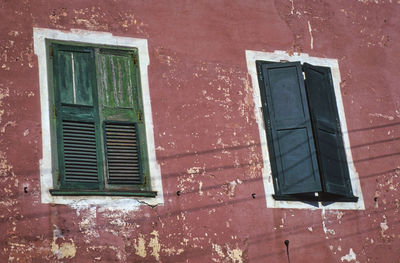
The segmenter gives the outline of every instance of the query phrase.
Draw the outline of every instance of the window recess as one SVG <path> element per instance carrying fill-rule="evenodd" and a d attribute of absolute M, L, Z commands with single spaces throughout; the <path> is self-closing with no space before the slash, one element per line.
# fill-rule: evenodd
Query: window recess
<path fill-rule="evenodd" d="M 275 193 L 273 197 L 277 200 L 315 201 L 330 202 L 357 202 L 358 198 L 353 195 L 344 147 L 330 68 L 312 65 L 307 63 L 293 62 L 280 62 L 256 61 L 257 72 L 262 103 L 264 122 L 269 124 L 266 127 L 267 141 Z"/>
<path fill-rule="evenodd" d="M 53 157 L 57 171 L 54 186 L 50 191 L 53 195 L 85 195 L 156 196 L 157 192 L 151 190 L 150 183 L 150 175 L 147 152 L 146 137 L 143 115 L 143 103 L 141 97 L 137 49 L 129 48 L 116 49 L 112 47 L 87 46 L 59 43 L 50 43 L 50 52 L 49 56 L 52 72 L 53 102 L 54 106 L 53 123 L 54 149 L 57 154 Z"/>

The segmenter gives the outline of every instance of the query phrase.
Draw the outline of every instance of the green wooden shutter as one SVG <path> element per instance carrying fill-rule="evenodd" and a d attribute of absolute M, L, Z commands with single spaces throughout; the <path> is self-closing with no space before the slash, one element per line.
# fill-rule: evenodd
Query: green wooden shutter
<path fill-rule="evenodd" d="M 332 82 L 330 68 L 325 67 L 315 66 L 305 63 L 303 67 L 306 78 L 306 85 L 315 138 L 321 177 L 323 185 L 324 191 L 328 193 L 346 196 L 353 196 L 351 186 L 345 152 L 343 144 L 342 135 L 340 125 L 334 90 Z"/>
<path fill-rule="evenodd" d="M 102 173 L 102 168 L 101 147 L 99 137 L 100 129 L 97 108 L 97 90 L 96 86 L 94 53 L 92 49 L 54 44 L 52 45 L 53 57 L 53 81 L 55 88 L 55 103 L 56 127 L 60 180 L 61 188 L 74 189 L 101 189 Z"/>
<path fill-rule="evenodd" d="M 122 184 L 141 185 L 145 184 L 145 178 L 148 174 L 147 155 L 145 135 L 145 129 L 143 119 L 143 109 L 140 90 L 138 84 L 137 75 L 137 65 L 135 65 L 135 55 L 133 51 L 129 51 L 101 49 L 98 55 L 98 65 L 101 91 L 102 109 L 104 120 L 104 139 L 107 170 L 107 178 L 109 184 Z"/>
<path fill-rule="evenodd" d="M 349 175 L 349 170 L 347 165 L 346 154 L 344 148 L 338 112 L 336 104 L 335 93 L 332 82 L 331 72 L 330 68 L 315 66 L 305 63 L 303 67 L 306 78 L 306 86 L 316 143 L 320 171 L 324 192 L 334 194 L 346 196 L 353 196 L 351 186 Z"/>
<path fill-rule="evenodd" d="M 278 195 L 306 193 L 322 191 L 310 119 L 300 62 L 286 63 L 275 63 L 271 64 L 258 61 L 259 79 L 263 103 L 264 115 L 267 130 L 271 165 L 275 181 L 277 181 L 275 185 Z"/>

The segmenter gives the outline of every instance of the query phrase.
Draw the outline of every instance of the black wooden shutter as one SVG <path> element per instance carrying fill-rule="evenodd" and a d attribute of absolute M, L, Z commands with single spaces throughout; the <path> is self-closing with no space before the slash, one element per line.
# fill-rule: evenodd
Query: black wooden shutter
<path fill-rule="evenodd" d="M 264 114 L 267 132 L 272 171 L 278 186 L 278 195 L 317 192 L 322 191 L 321 186 L 309 112 L 300 62 L 284 63 L 275 63 L 271 64 L 259 61 L 257 63 L 259 80 L 263 103 Z"/>
<path fill-rule="evenodd" d="M 324 192 L 334 194 L 345 196 L 352 196 L 351 186 L 345 152 L 343 142 L 335 96 L 331 75 L 330 68 L 310 65 L 311 64 L 304 63 L 303 67 L 306 77 L 305 81 L 314 131 L 320 171 Z"/>
<path fill-rule="evenodd" d="M 61 188 L 76 189 L 98 189 L 102 188 L 102 166 L 101 147 L 99 137 L 100 128 L 99 123 L 97 105 L 97 91 L 96 84 L 94 55 L 93 50 L 88 48 L 68 46 L 53 44 L 53 73 L 55 89 L 55 103 L 56 127 L 60 180 Z"/>

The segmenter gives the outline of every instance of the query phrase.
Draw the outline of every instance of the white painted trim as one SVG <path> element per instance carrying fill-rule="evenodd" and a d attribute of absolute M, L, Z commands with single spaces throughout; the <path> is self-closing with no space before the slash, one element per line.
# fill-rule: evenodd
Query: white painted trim
<path fill-rule="evenodd" d="M 160 166 L 157 162 L 154 140 L 153 125 L 148 75 L 149 56 L 148 49 L 147 40 L 143 39 L 124 37 L 116 37 L 109 33 L 78 30 L 64 31 L 40 28 L 33 28 L 34 42 L 34 51 L 38 58 L 39 72 L 40 92 L 42 131 L 42 149 L 43 157 L 40 162 L 41 186 L 41 199 L 42 203 L 62 204 L 84 206 L 96 204 L 115 209 L 115 204 L 123 202 L 123 209 L 129 208 L 133 209 L 142 203 L 146 203 L 152 205 L 158 205 L 164 203 Z M 156 198 L 141 198 L 86 196 L 52 196 L 48 190 L 53 189 L 51 135 L 50 122 L 51 110 L 49 94 L 48 73 L 46 39 L 53 40 L 75 42 L 81 43 L 127 47 L 137 48 L 138 52 L 144 110 L 150 173 L 151 183 L 152 190 L 159 192 Z"/>
<path fill-rule="evenodd" d="M 355 169 L 351 152 L 345 115 L 340 88 L 340 81 L 341 83 L 338 61 L 334 59 L 311 57 L 307 54 L 301 53 L 295 53 L 291 55 L 284 51 L 267 52 L 263 52 L 246 50 L 246 58 L 248 71 L 251 77 L 253 90 L 253 97 L 255 105 L 255 116 L 258 124 L 263 160 L 263 166 L 262 173 L 267 205 L 270 208 L 290 208 L 323 209 L 338 209 L 361 210 L 365 210 L 364 202 L 359 177 Z M 340 121 L 343 135 L 343 139 L 349 168 L 350 177 L 354 195 L 359 197 L 358 202 L 354 203 L 346 202 L 336 202 L 326 206 L 318 202 L 318 208 L 309 204 L 297 201 L 278 201 L 273 198 L 274 189 L 268 150 L 266 132 L 263 122 L 262 108 L 261 99 L 256 66 L 256 60 L 277 62 L 284 61 L 299 61 L 302 63 L 306 62 L 313 65 L 330 67 L 332 72 L 332 76 Z"/>

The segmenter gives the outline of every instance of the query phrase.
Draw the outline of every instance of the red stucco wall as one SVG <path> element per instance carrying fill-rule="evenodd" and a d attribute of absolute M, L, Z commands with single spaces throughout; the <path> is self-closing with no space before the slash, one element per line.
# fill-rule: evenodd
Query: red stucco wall
<path fill-rule="evenodd" d="M 287 1 L 186 1 L 182 0 L 160 1 L 52 1 L 34 0 L 14 1 L 0 0 L 0 262 L 287 262 L 284 240 L 290 240 L 290 262 L 400 262 L 399 190 L 400 186 L 399 140 L 400 134 L 400 66 L 400 4 L 397 0 Z M 33 51 L 33 27 L 67 30 L 72 28 L 108 32 L 117 35 L 148 39 L 150 57 L 149 76 L 157 159 L 161 167 L 165 205 L 154 207 L 143 205 L 138 211 L 109 210 L 94 206 L 77 209 L 69 206 L 41 204 L 39 161 L 42 157 L 40 97 L 37 59 Z M 261 174 L 262 160 L 257 124 L 255 120 L 251 81 L 247 72 L 245 50 L 302 52 L 318 57 L 337 58 L 341 71 L 341 89 L 354 162 L 360 178 L 366 209 L 362 211 L 278 209 L 267 208 Z"/>

